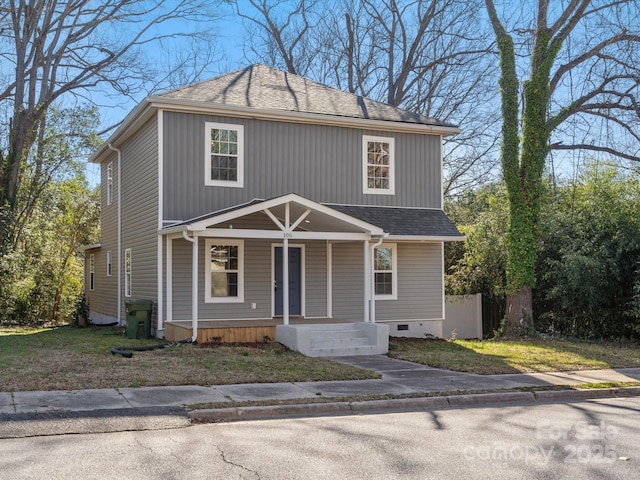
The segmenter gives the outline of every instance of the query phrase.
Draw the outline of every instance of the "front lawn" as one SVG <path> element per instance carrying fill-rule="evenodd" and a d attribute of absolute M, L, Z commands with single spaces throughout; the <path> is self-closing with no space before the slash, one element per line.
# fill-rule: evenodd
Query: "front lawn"
<path fill-rule="evenodd" d="M 82 329 L 71 327 L 61 327 L 49 329 L 0 329 L 0 391 L 55 390 L 180 385 L 217 385 L 226 384 L 363 379 L 380 377 L 374 372 L 359 369 L 323 359 L 310 358 L 289 350 L 277 343 L 252 346 L 209 346 L 189 344 L 137 353 L 128 359 L 111 353 L 111 348 L 117 346 L 139 346 L 159 343 L 159 339 L 143 340 L 128 340 L 118 329 L 93 327 Z"/>
<path fill-rule="evenodd" d="M 631 367 L 640 367 L 640 350 L 638 346 L 613 343 L 542 339 L 500 340 L 458 340 L 452 341 L 420 339 L 391 338 L 389 357 L 411 361 L 435 367 L 458 371 L 486 374 L 563 371 Z"/>

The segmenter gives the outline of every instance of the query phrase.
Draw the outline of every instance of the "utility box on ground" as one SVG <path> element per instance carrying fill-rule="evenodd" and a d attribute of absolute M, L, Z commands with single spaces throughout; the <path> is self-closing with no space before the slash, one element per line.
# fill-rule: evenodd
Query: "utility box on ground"
<path fill-rule="evenodd" d="M 152 306 L 153 302 L 150 300 L 130 300 L 125 303 L 126 315 L 126 337 L 132 339 L 146 339 L 151 338 L 151 320 Z"/>

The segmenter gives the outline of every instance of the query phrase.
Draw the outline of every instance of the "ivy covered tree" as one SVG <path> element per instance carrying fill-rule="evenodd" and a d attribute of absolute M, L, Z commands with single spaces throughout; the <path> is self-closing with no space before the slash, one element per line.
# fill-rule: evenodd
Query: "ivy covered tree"
<path fill-rule="evenodd" d="M 640 112 L 637 99 L 640 82 L 640 3 L 636 0 L 565 0 L 557 2 L 546 0 L 530 0 L 518 5 L 506 1 L 500 13 L 494 0 L 485 0 L 499 55 L 502 123 L 501 168 L 508 195 L 510 217 L 506 242 L 508 255 L 506 268 L 507 282 L 506 317 L 509 331 L 533 328 L 532 290 L 536 282 L 536 266 L 539 237 L 539 216 L 544 199 L 543 176 L 547 157 L 552 150 L 590 150 L 636 161 L 640 156 Z M 502 18 L 518 18 L 520 23 L 509 25 Z M 528 66 L 521 63 L 522 57 L 528 59 Z"/>

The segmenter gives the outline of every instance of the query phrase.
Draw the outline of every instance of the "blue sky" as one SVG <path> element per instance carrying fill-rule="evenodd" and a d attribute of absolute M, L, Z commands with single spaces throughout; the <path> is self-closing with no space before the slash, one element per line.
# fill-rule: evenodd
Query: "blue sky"
<path fill-rule="evenodd" d="M 237 16 L 233 5 L 223 4 L 216 10 L 219 18 L 210 24 L 213 32 L 216 52 L 216 60 L 207 65 L 199 80 L 205 80 L 246 66 L 250 61 L 245 58 L 242 46 L 245 33 L 241 20 Z M 133 108 L 149 94 L 148 88 L 130 97 L 119 95 L 113 96 L 97 90 L 89 93 L 89 98 L 99 106 L 101 124 L 100 130 L 110 128 L 122 121 Z M 149 60 L 165 64 L 170 52 L 187 46 L 188 42 L 185 38 L 177 38 L 170 41 L 164 41 L 161 48 L 157 43 L 143 49 Z M 183 21 L 175 21 L 169 24 L 164 25 L 160 31 L 164 34 L 169 30 L 183 32 L 202 27 L 190 25 Z M 90 183 L 95 184 L 99 182 L 99 165 L 87 164 L 87 173 Z M 183 85 L 172 85 L 159 91 L 177 87 Z M 105 140 L 116 128 L 112 128 L 108 134 L 104 136 Z M 170 6 L 176 1 L 165 2 L 165 6 Z"/>

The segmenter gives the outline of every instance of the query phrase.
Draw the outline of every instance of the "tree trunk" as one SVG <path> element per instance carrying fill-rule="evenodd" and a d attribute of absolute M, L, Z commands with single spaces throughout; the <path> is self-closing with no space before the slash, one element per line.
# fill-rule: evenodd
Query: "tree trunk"
<path fill-rule="evenodd" d="M 505 318 L 507 322 L 505 333 L 507 336 L 518 335 L 529 332 L 532 328 L 533 324 L 532 299 L 532 291 L 530 287 L 525 284 L 519 291 L 507 296 Z"/>

